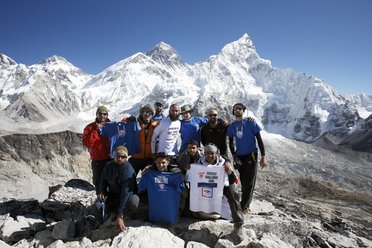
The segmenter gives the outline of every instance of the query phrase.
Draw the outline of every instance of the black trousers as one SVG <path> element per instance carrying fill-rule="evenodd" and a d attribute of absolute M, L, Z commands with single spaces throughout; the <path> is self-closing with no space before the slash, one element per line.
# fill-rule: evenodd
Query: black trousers
<path fill-rule="evenodd" d="M 239 171 L 242 190 L 242 196 L 240 204 L 241 208 L 242 209 L 249 208 L 250 204 L 251 204 L 256 181 L 257 173 L 257 153 L 254 153 L 242 156 L 238 156 L 242 163 L 242 166 L 237 170 Z"/>
<path fill-rule="evenodd" d="M 112 161 L 109 159 L 107 160 L 92 160 L 91 164 L 93 176 L 93 183 L 95 187 L 96 192 L 97 196 L 100 192 L 99 193 L 100 185 L 100 180 L 103 169 L 107 162 Z"/>
<path fill-rule="evenodd" d="M 243 224 L 244 222 L 244 217 L 243 217 L 241 208 L 239 204 L 239 195 L 236 189 L 234 184 L 229 185 L 231 186 L 225 186 L 223 189 L 223 193 L 226 198 L 227 198 L 230 208 L 234 224 Z"/>

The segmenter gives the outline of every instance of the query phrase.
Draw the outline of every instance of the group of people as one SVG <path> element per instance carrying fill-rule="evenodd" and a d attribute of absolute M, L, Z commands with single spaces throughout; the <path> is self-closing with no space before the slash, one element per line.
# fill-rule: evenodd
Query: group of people
<path fill-rule="evenodd" d="M 190 105 L 181 106 L 175 103 L 170 105 L 168 116 L 163 115 L 163 106 L 159 101 L 153 105 L 147 104 L 141 107 L 138 117 L 131 116 L 124 118 L 119 122 L 113 122 L 108 118 L 109 111 L 104 105 L 97 108 L 95 121 L 87 125 L 84 130 L 82 139 L 83 143 L 89 150 L 92 162 L 93 182 L 96 189 L 97 199 L 105 202 L 106 210 L 115 216 L 116 223 L 120 229 L 125 230 L 124 217 L 137 208 L 140 201 L 137 191 L 147 191 L 150 220 L 176 223 L 179 213 L 179 207 L 183 211 L 188 208 L 192 213 L 201 214 L 222 214 L 222 198 L 227 199 L 230 216 L 236 229 L 240 229 L 244 222 L 244 214 L 248 213 L 255 185 L 258 162 L 262 168 L 267 166 L 264 145 L 260 134 L 261 128 L 254 119 L 245 117 L 246 106 L 239 102 L 232 107 L 235 120 L 231 123 L 220 117 L 217 108 L 209 108 L 205 117 L 198 117 L 192 116 L 193 110 Z M 241 200 L 235 186 L 238 180 L 233 168 L 239 172 L 242 195 Z M 227 146 L 232 154 L 232 161 L 228 157 Z M 140 181 L 138 185 L 136 180 L 142 170 Z M 260 151 L 260 160 L 258 160 L 258 153 L 257 144 Z M 181 144 L 177 144 L 180 136 Z"/>

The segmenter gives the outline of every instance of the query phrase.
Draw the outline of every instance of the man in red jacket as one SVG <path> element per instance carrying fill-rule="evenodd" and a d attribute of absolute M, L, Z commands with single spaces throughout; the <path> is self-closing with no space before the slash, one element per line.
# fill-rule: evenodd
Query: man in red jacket
<path fill-rule="evenodd" d="M 96 189 L 97 196 L 99 193 L 99 186 L 101 174 L 104 167 L 107 162 L 111 160 L 110 157 L 110 146 L 108 137 L 100 136 L 100 130 L 106 122 L 110 122 L 108 115 L 108 110 L 105 106 L 101 106 L 97 108 L 95 121 L 89 124 L 84 128 L 82 141 L 84 146 L 88 148 L 90 153 L 93 177 L 93 183 Z"/>

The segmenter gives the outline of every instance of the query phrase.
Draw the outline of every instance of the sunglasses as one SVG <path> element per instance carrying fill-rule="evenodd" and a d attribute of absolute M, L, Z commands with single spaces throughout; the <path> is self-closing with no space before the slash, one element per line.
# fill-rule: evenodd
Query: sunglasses
<path fill-rule="evenodd" d="M 107 116 L 109 114 L 107 113 L 99 113 L 99 115 Z"/>
<path fill-rule="evenodd" d="M 209 114 L 209 117 L 217 117 L 218 114 Z"/>

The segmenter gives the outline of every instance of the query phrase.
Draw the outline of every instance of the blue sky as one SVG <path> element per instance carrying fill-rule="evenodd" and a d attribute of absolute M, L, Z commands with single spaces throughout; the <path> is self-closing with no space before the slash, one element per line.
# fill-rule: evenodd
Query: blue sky
<path fill-rule="evenodd" d="M 204 60 L 220 51 L 224 45 L 238 39 L 245 33 L 250 36 L 260 56 L 271 61 L 273 66 L 281 68 L 292 68 L 299 72 L 308 73 L 324 80 L 341 94 L 365 93 L 372 94 L 372 1 L 368 0 L 149 0 L 32 0 L 0 0 L 0 51 L 20 63 L 31 65 L 53 55 L 61 55 L 73 64 L 88 73 L 96 74 L 111 65 L 137 52 L 145 52 L 152 49 L 160 40 L 170 44 L 187 63 L 191 64 Z"/>

